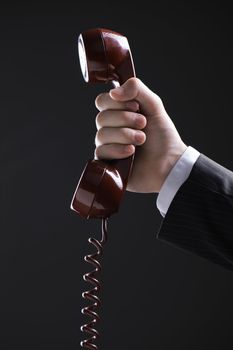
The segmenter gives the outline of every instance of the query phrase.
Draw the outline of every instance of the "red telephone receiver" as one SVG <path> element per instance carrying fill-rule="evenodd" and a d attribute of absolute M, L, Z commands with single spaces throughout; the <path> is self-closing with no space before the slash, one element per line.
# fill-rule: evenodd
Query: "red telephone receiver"
<path fill-rule="evenodd" d="M 91 218 L 108 218 L 112 214 L 118 211 L 119 205 L 126 188 L 133 161 L 134 155 L 121 160 L 102 160 L 94 159 L 87 162 L 79 181 L 71 202 L 71 209 L 75 211 L 83 217 L 88 219 Z M 79 35 L 78 42 L 78 48 L 80 64 L 84 80 L 88 83 L 92 83 L 101 82 L 106 83 L 110 82 L 115 86 L 123 83 L 131 77 L 135 77 L 135 71 L 132 57 L 128 41 L 126 37 L 116 32 L 107 29 L 95 28 L 86 31 Z"/>

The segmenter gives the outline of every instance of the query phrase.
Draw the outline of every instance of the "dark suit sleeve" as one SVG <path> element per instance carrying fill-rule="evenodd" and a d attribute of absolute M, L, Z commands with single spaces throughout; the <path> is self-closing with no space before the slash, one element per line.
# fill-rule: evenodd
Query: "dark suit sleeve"
<path fill-rule="evenodd" d="M 175 196 L 162 223 L 157 236 L 158 239 L 169 243 L 188 252 L 198 255 L 229 270 L 233 270 L 233 172 L 218 164 L 201 153 L 195 164 L 189 177 L 181 187 Z"/>

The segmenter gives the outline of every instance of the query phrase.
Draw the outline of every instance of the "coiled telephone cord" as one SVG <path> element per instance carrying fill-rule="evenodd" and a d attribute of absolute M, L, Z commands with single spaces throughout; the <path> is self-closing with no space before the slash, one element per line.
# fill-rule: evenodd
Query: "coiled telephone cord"
<path fill-rule="evenodd" d="M 83 279 L 87 282 L 92 284 L 93 288 L 89 290 L 82 293 L 82 297 L 86 300 L 91 301 L 91 304 L 85 307 L 81 310 L 82 314 L 86 315 L 92 319 L 90 322 L 81 326 L 81 331 L 89 334 L 90 338 L 81 341 L 80 345 L 84 348 L 91 350 L 98 350 L 98 347 L 95 343 L 99 337 L 99 333 L 95 328 L 97 323 L 100 319 L 97 310 L 101 306 L 101 301 L 98 295 L 100 290 L 100 283 L 98 279 L 98 275 L 101 271 L 101 264 L 99 260 L 102 254 L 103 247 L 107 240 L 107 218 L 102 218 L 102 236 L 100 241 L 94 238 L 89 238 L 88 241 L 91 244 L 96 248 L 96 252 L 85 256 L 84 260 L 94 266 L 94 270 L 83 275 Z"/>

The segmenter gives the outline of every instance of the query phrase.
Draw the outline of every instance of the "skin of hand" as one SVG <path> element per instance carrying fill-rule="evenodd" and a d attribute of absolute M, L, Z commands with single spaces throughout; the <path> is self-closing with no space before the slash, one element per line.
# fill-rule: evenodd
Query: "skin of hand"
<path fill-rule="evenodd" d="M 174 124 L 167 113 L 160 97 L 152 91 L 138 78 L 130 78 L 124 84 L 105 93 L 100 94 L 96 97 L 95 104 L 99 112 L 96 118 L 96 124 L 97 130 L 95 140 L 95 159 L 120 159 L 128 157 L 135 152 L 134 160 L 131 174 L 128 180 L 127 191 L 142 193 L 158 193 L 162 185 L 170 171 L 187 147 L 182 140 Z"/>

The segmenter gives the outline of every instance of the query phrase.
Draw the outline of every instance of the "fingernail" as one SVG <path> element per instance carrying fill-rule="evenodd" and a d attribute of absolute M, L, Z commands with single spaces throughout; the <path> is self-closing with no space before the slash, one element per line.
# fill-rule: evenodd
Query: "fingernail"
<path fill-rule="evenodd" d="M 142 143 L 144 140 L 144 133 L 139 131 L 136 131 L 135 134 L 135 141 L 138 143 Z"/>
<path fill-rule="evenodd" d="M 132 145 L 125 145 L 123 148 L 123 152 L 127 153 L 131 153 L 134 152 L 134 146 Z"/>
<path fill-rule="evenodd" d="M 143 127 L 144 127 L 145 123 L 145 119 L 142 115 L 138 114 L 136 114 L 135 117 L 135 124 L 136 128 L 140 128 L 139 129 Z"/>
<path fill-rule="evenodd" d="M 121 86 L 118 87 L 110 90 L 110 95 L 112 93 L 120 96 L 123 95 L 124 91 L 124 88 Z"/>

